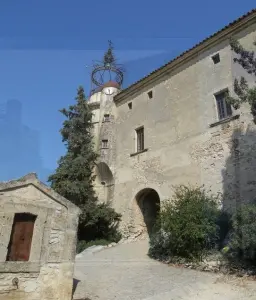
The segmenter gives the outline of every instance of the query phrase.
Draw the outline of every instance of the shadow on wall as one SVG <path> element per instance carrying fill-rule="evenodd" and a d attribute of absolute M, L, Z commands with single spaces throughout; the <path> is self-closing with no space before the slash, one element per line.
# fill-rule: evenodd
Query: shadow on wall
<path fill-rule="evenodd" d="M 109 167 L 106 163 L 102 162 L 99 162 L 96 169 L 96 176 L 98 180 L 98 184 L 101 185 L 104 190 L 104 200 L 105 202 L 109 202 L 113 199 L 114 193 L 114 178 L 112 173 Z"/>
<path fill-rule="evenodd" d="M 255 202 L 256 196 L 256 125 L 250 124 L 245 130 L 241 128 L 234 130 L 230 143 L 230 155 L 226 161 L 225 169 L 222 171 L 223 183 L 223 204 L 224 210 L 231 212 L 235 211 L 243 204 Z"/>
<path fill-rule="evenodd" d="M 0 105 L 0 137 L 1 141 L 0 152 L 0 181 L 5 181 L 20 177 L 31 172 L 36 172 L 42 181 L 46 181 L 50 171 L 43 167 L 42 159 L 40 156 L 40 139 L 39 132 L 30 128 L 22 123 L 22 105 L 20 101 L 16 100 L 9 100 L 5 103 Z"/>
<path fill-rule="evenodd" d="M 72 293 L 72 299 L 73 299 L 77 286 L 80 281 L 81 280 L 79 280 L 75 278 L 73 278 L 73 282 Z"/>

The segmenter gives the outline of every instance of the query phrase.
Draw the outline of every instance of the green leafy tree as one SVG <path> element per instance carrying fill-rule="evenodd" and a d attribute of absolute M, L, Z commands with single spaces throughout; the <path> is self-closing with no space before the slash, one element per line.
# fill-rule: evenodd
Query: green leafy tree
<path fill-rule="evenodd" d="M 120 220 L 120 215 L 115 212 L 108 204 L 104 204 L 99 203 L 94 191 L 93 186 L 94 177 L 93 172 L 98 156 L 94 150 L 92 131 L 92 112 L 87 103 L 83 87 L 80 86 L 77 91 L 76 103 L 68 108 L 59 111 L 67 118 L 63 123 L 63 127 L 60 131 L 62 138 L 67 150 L 66 154 L 59 159 L 58 166 L 54 174 L 50 175 L 48 180 L 54 190 L 78 206 L 82 211 L 80 219 L 78 234 L 78 239 L 88 240 L 92 240 L 100 238 L 115 240 L 118 238 L 117 227 Z"/>
<path fill-rule="evenodd" d="M 229 246 L 231 247 L 230 255 L 234 257 L 240 261 L 243 260 L 248 261 L 252 264 L 256 265 L 256 204 L 248 204 L 240 207 L 232 217 L 232 224 L 233 230 Z"/>
<path fill-rule="evenodd" d="M 234 82 L 234 91 L 236 95 L 235 97 L 227 96 L 227 101 L 236 109 L 238 109 L 242 103 L 248 103 L 251 108 L 251 113 L 253 117 L 254 123 L 256 123 L 256 86 L 249 87 L 247 80 L 243 76 L 238 79 L 236 78 Z M 256 78 L 256 63 L 255 52 L 246 50 L 237 40 L 231 38 L 230 45 L 232 50 L 236 55 L 234 62 L 239 64 L 249 74 Z M 256 46 L 256 42 L 254 42 L 255 47 Z"/>
<path fill-rule="evenodd" d="M 201 259 L 202 257 L 207 251 L 217 247 L 219 240 L 219 229 L 218 222 L 221 214 L 218 208 L 218 198 L 212 195 L 208 195 L 204 189 L 200 188 L 193 188 L 181 185 L 175 188 L 175 192 L 172 199 L 164 204 L 160 213 L 155 232 L 150 239 L 150 243 L 149 256 L 159 259 L 168 257 L 173 259 L 182 258 L 190 260 L 193 259 Z"/>

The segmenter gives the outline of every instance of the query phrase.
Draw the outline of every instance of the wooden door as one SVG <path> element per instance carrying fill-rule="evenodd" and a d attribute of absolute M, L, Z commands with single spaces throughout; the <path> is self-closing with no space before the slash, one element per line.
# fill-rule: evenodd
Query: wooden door
<path fill-rule="evenodd" d="M 34 215 L 25 213 L 19 213 L 15 215 L 12 230 L 10 241 L 8 248 L 7 261 L 28 261 L 29 259 L 30 253 L 33 234 L 35 219 L 37 218 Z"/>

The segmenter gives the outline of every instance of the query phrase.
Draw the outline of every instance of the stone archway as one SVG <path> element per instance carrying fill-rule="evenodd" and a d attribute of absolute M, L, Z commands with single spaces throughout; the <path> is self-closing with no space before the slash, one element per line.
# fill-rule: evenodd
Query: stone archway
<path fill-rule="evenodd" d="M 113 198 L 114 188 L 114 178 L 112 173 L 108 165 L 104 162 L 101 162 L 97 164 L 96 169 L 96 181 L 97 185 L 96 190 L 97 193 L 100 201 L 105 202 L 109 201 Z"/>
<path fill-rule="evenodd" d="M 149 237 L 152 233 L 157 217 L 160 210 L 160 198 L 157 192 L 153 189 L 149 188 L 146 188 L 137 193 L 135 197 L 136 202 L 138 207 L 140 211 L 140 217 L 146 230 Z"/>

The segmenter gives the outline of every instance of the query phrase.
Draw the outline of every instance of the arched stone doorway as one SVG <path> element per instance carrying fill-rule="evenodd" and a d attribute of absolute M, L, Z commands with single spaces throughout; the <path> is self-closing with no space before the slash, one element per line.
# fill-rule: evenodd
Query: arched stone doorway
<path fill-rule="evenodd" d="M 143 220 L 143 224 L 145 228 L 145 230 L 149 236 L 151 235 L 155 225 L 158 214 L 160 210 L 160 198 L 157 192 L 153 189 L 149 188 L 146 188 L 137 193 L 135 199 L 138 207 L 140 211 L 140 217 L 142 222 Z"/>
<path fill-rule="evenodd" d="M 105 202 L 109 201 L 113 198 L 114 188 L 114 178 L 112 173 L 109 167 L 106 163 L 102 162 L 101 162 L 97 164 L 96 169 L 96 182 L 97 184 L 96 191 L 98 194 L 99 200 Z"/>

